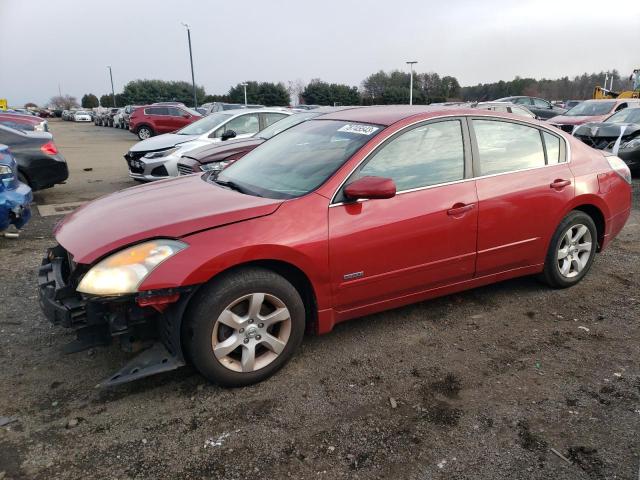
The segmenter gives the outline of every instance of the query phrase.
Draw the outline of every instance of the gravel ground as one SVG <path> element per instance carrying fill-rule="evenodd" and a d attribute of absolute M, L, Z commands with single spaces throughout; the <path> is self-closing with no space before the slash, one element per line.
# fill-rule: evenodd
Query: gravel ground
<path fill-rule="evenodd" d="M 576 287 L 561 291 L 548 289 L 531 278 L 518 279 L 351 321 L 320 337 L 307 336 L 299 353 L 279 374 L 262 384 L 240 389 L 222 389 L 209 384 L 190 367 L 109 390 L 95 389 L 96 383 L 121 367 L 127 356 L 112 346 L 67 356 L 60 351 L 72 334 L 48 324 L 39 311 L 35 289 L 37 268 L 43 250 L 52 244 L 51 229 L 58 217 L 35 217 L 19 240 L 0 238 L 0 416 L 16 420 L 0 428 L 0 479 L 36 478 L 199 479 L 289 478 L 498 479 L 638 479 L 640 444 L 640 314 L 640 181 L 635 180 L 634 211 L 624 231 L 605 253 L 599 254 L 589 275 Z M 91 173 L 102 189 L 129 185 L 121 155 L 133 141 L 127 132 L 54 122 L 54 131 L 77 176 Z M 82 178 L 38 195 L 38 201 L 70 202 L 92 197 L 90 184 Z M 82 149 L 93 149 L 95 165 L 109 165 L 103 171 L 84 172 Z"/>

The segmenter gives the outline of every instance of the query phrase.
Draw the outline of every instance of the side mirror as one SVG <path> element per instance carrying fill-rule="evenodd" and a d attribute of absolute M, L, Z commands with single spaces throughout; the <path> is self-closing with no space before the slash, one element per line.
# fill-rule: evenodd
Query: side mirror
<path fill-rule="evenodd" d="M 227 130 L 222 134 L 221 139 L 223 141 L 225 141 L 236 137 L 236 132 L 233 130 Z"/>
<path fill-rule="evenodd" d="M 347 185 L 344 190 L 344 194 L 349 200 L 368 199 L 385 199 L 394 197 L 396 194 L 396 186 L 393 180 L 387 178 L 372 176 L 366 176 L 356 180 Z"/>

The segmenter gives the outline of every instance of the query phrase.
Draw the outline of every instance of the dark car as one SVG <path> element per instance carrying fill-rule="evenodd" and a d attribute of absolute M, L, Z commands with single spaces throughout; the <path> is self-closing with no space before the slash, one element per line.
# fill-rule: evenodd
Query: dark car
<path fill-rule="evenodd" d="M 618 111 L 602 122 L 592 122 L 584 124 L 576 128 L 574 136 L 593 148 L 609 152 L 621 158 L 628 165 L 630 169 L 636 172 L 640 172 L 640 106 Z"/>
<path fill-rule="evenodd" d="M 500 102 L 510 102 L 515 104 L 524 106 L 536 115 L 539 119 L 546 120 L 555 116 L 564 114 L 566 110 L 553 105 L 551 102 L 540 98 L 527 96 L 512 96 L 510 97 L 506 97 L 496 100 Z"/>
<path fill-rule="evenodd" d="M 158 134 L 168 133 L 179 129 L 202 118 L 201 114 L 183 105 L 152 105 L 144 107 L 136 108 L 131 114 L 129 118 L 129 130 L 137 135 L 142 141 Z"/>
<path fill-rule="evenodd" d="M 186 175 L 206 171 L 219 172 L 227 166 L 240 158 L 270 138 L 298 124 L 321 115 L 347 109 L 343 107 L 326 107 L 295 114 L 276 122 L 249 138 L 230 140 L 220 143 L 215 143 L 190 150 L 182 156 L 178 166 L 178 175 Z"/>
<path fill-rule="evenodd" d="M 51 134 L 44 132 L 27 132 L 6 127 L 0 125 L 0 144 L 8 145 L 18 164 L 18 177 L 20 181 L 29 185 L 34 191 L 52 187 L 56 184 L 63 183 L 68 177 L 68 168 L 65 159 L 59 152 Z"/>

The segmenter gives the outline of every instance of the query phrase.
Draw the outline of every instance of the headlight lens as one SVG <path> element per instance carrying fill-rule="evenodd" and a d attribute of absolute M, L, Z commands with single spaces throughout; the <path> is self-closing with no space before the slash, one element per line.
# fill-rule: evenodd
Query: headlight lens
<path fill-rule="evenodd" d="M 635 138 L 621 145 L 620 148 L 624 149 L 631 148 L 636 148 L 640 147 L 640 138 Z"/>
<path fill-rule="evenodd" d="M 219 171 L 224 169 L 230 162 L 231 161 L 220 161 L 222 162 L 217 162 L 207 163 L 200 166 L 201 170 L 206 172 L 213 171 Z"/>
<path fill-rule="evenodd" d="M 89 270 L 82 279 L 77 289 L 79 292 L 96 295 L 118 295 L 136 292 L 143 280 L 161 263 L 187 247 L 186 243 L 167 239 L 159 239 L 132 246 L 116 253 L 101 261 Z"/>
<path fill-rule="evenodd" d="M 3 165 L 0 165 L 0 175 L 12 175 L 13 173 L 13 171 L 11 167 Z"/>
<path fill-rule="evenodd" d="M 144 155 L 144 158 L 152 159 L 161 158 L 168 156 L 172 154 L 179 149 L 175 147 L 170 149 L 162 151 L 154 152 L 150 152 Z"/>

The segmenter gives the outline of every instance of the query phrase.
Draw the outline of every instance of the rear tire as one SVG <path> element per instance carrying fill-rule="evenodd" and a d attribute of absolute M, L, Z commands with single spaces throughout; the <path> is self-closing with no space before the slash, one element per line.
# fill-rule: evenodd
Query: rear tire
<path fill-rule="evenodd" d="M 146 126 L 142 126 L 137 129 L 137 134 L 140 140 L 145 140 L 153 136 L 154 134 L 153 130 L 150 127 Z"/>
<path fill-rule="evenodd" d="M 581 281 L 590 269 L 595 257 L 597 244 L 597 230 L 593 219 L 587 214 L 581 211 L 572 211 L 561 221 L 552 237 L 547 254 L 542 275 L 542 280 L 553 288 L 565 288 L 573 286 Z"/>
<path fill-rule="evenodd" d="M 30 186 L 29 180 L 28 179 L 22 172 L 18 171 L 17 177 L 18 177 L 19 182 L 23 183 L 29 186 Z"/>
<path fill-rule="evenodd" d="M 269 270 L 261 268 L 247 268 L 222 275 L 202 288 L 194 298 L 186 315 L 183 327 L 183 342 L 189 357 L 201 374 L 211 381 L 223 386 L 238 387 L 257 383 L 271 376 L 287 362 L 301 343 L 305 328 L 305 306 L 297 290 L 284 278 Z"/>

